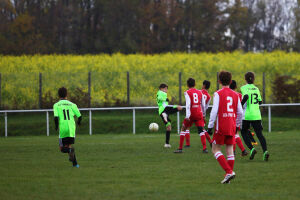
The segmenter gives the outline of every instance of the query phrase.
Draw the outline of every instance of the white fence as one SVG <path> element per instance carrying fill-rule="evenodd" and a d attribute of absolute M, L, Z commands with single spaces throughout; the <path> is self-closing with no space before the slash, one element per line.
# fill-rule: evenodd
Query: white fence
<path fill-rule="evenodd" d="M 156 113 L 158 108 L 159 107 L 123 107 L 103 108 L 82 108 L 78 110 L 83 111 L 89 111 L 89 134 L 92 135 L 92 111 L 96 111 L 115 110 L 132 110 L 133 120 L 133 125 L 132 123 L 133 129 L 133 134 L 137 133 L 136 132 L 136 128 L 135 121 L 136 117 L 135 112 L 137 110 L 142 110 L 151 109 L 155 110 Z M 29 113 L 36 112 L 45 112 L 46 114 L 46 132 L 48 137 L 49 135 L 49 112 L 50 112 L 54 111 L 51 109 L 42 109 L 38 110 L 0 110 L 0 113 L 4 113 L 5 123 L 5 137 L 9 136 L 8 135 L 7 126 L 9 125 L 7 124 L 8 118 L 8 113 L 22 113 L 31 112 Z M 292 104 L 263 104 L 259 106 L 264 107 L 268 107 L 268 131 L 271 132 L 271 107 L 286 106 L 300 106 L 300 103 L 294 103 Z M 180 114 L 178 111 L 177 116 L 177 131 L 179 134 L 180 128 Z M 185 108 L 184 105 L 183 108 Z"/>

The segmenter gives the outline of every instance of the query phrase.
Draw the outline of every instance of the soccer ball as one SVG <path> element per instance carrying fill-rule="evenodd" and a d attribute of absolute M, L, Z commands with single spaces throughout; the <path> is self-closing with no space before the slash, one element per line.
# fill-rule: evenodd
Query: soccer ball
<path fill-rule="evenodd" d="M 157 123 L 151 123 L 149 126 L 149 130 L 152 132 L 154 132 L 158 131 L 159 127 Z"/>

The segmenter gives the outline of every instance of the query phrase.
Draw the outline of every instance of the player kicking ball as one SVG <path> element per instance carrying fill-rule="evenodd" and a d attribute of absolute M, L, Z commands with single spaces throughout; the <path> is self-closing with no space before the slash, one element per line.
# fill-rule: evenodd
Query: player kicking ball
<path fill-rule="evenodd" d="M 198 132 L 201 137 L 201 139 L 203 146 L 203 153 L 208 153 L 207 149 L 206 148 L 206 140 L 203 128 L 204 126 L 204 119 L 203 112 L 202 112 L 205 108 L 205 101 L 202 92 L 199 90 L 195 89 L 195 81 L 192 77 L 187 80 L 187 85 L 189 89 L 184 93 L 186 102 L 186 116 L 183 123 L 180 135 L 180 139 L 179 148 L 173 153 L 183 153 L 182 149 L 185 137 L 186 130 L 190 128 L 194 122 L 198 130 Z M 203 143 L 202 138 L 205 138 L 204 139 L 204 143 Z M 203 133 L 203 137 L 202 136 Z"/>
<path fill-rule="evenodd" d="M 54 116 L 55 126 L 56 131 L 57 131 L 59 127 L 59 143 L 60 151 L 63 153 L 68 153 L 69 157 L 69 161 L 72 162 L 73 166 L 79 168 L 79 166 L 76 159 L 74 146 L 73 148 L 72 145 L 75 141 L 75 131 L 76 127 L 74 119 L 75 115 L 78 119 L 77 123 L 79 126 L 82 118 L 80 112 L 77 107 L 77 105 L 67 100 L 67 89 L 63 87 L 58 90 L 58 94 L 60 99 L 58 102 L 54 104 L 53 108 L 54 112 Z"/>
<path fill-rule="evenodd" d="M 159 86 L 159 90 L 157 93 L 157 97 L 156 99 L 159 110 L 158 110 L 161 117 L 163 121 L 166 126 L 166 138 L 164 147 L 167 148 L 171 148 L 170 142 L 171 124 L 171 120 L 169 119 L 169 115 L 173 114 L 183 109 L 182 108 L 180 105 L 175 105 L 173 106 L 169 105 L 169 101 L 167 97 L 168 87 L 168 85 L 163 83 Z"/>
<path fill-rule="evenodd" d="M 208 132 L 211 136 L 215 121 L 216 122 L 215 132 L 213 136 L 212 151 L 215 157 L 223 169 L 226 173 L 225 177 L 221 182 L 222 184 L 229 183 L 231 179 L 235 178 L 235 172 L 233 171 L 235 158 L 233 150 L 233 146 L 235 143 L 235 137 L 236 129 L 240 124 L 242 120 L 242 115 L 243 113 L 241 103 L 237 93 L 230 89 L 229 86 L 231 82 L 231 73 L 226 71 L 221 71 L 219 74 L 219 81 L 223 88 L 214 93 L 213 104 L 212 110 L 210 116 L 208 127 Z M 221 151 L 221 147 L 225 144 L 226 146 L 227 161 Z"/>

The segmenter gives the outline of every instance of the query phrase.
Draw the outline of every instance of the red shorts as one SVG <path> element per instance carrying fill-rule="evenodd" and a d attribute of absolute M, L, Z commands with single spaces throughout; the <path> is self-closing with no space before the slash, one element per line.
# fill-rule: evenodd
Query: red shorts
<path fill-rule="evenodd" d="M 183 125 L 187 128 L 191 127 L 194 122 L 196 126 L 199 127 L 204 127 L 204 123 L 203 119 L 199 120 L 194 120 L 190 119 L 189 121 L 185 118 L 183 122 Z"/>
<path fill-rule="evenodd" d="M 228 135 L 224 135 L 216 134 L 216 132 L 213 136 L 213 139 L 212 140 L 214 144 L 222 145 L 226 144 L 227 145 L 234 145 L 235 143 L 235 136 Z"/>

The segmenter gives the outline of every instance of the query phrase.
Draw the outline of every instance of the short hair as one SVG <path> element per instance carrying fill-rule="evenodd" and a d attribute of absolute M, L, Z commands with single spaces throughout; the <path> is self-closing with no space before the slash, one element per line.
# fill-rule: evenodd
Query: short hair
<path fill-rule="evenodd" d="M 232 80 L 230 86 L 229 85 L 230 89 L 235 90 L 237 88 L 237 84 L 235 80 Z"/>
<path fill-rule="evenodd" d="M 230 72 L 226 71 L 221 71 L 219 74 L 219 79 L 222 85 L 227 86 L 231 83 L 231 80 L 232 76 Z"/>
<path fill-rule="evenodd" d="M 255 75 L 254 72 L 247 72 L 245 75 L 245 80 L 246 80 L 248 84 L 253 84 L 255 79 Z"/>
<path fill-rule="evenodd" d="M 191 78 L 190 77 L 187 81 L 187 86 L 190 88 L 195 86 L 195 79 Z"/>
<path fill-rule="evenodd" d="M 204 79 L 203 84 L 205 86 L 205 90 L 206 88 L 208 90 L 210 87 L 210 81 L 206 80 L 205 81 Z"/>
<path fill-rule="evenodd" d="M 164 83 L 162 83 L 161 85 L 160 83 L 159 89 L 166 88 L 168 88 L 168 85 Z"/>
<path fill-rule="evenodd" d="M 60 98 L 65 98 L 67 95 L 67 89 L 65 87 L 61 87 L 60 89 L 59 87 L 58 94 Z"/>

